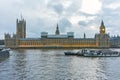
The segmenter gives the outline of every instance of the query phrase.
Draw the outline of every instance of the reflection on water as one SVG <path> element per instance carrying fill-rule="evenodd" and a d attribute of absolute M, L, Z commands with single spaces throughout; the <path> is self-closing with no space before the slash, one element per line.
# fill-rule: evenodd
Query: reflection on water
<path fill-rule="evenodd" d="M 63 52 L 67 50 L 41 50 L 37 49 L 33 50 L 27 49 L 26 50 L 22 49 L 20 50 L 13 50 L 10 55 L 10 57 L 4 60 L 0 60 L 0 80 L 120 80 L 120 74 L 119 70 L 120 66 L 120 58 L 118 57 L 109 57 L 105 58 L 99 57 L 101 58 L 96 58 L 86 57 L 88 58 L 77 56 L 65 56 Z M 119 48 L 118 51 L 120 51 Z"/>
<path fill-rule="evenodd" d="M 9 58 L 0 58 L 0 63 L 1 63 L 7 59 Z"/>

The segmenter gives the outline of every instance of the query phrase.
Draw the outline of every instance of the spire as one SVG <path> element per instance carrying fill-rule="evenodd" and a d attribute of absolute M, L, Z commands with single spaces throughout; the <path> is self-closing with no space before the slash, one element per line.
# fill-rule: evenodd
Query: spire
<path fill-rule="evenodd" d="M 58 29 L 58 23 L 57 25 L 57 31 Z"/>
<path fill-rule="evenodd" d="M 21 12 L 20 17 L 21 21 L 24 20 L 22 13 Z"/>
<path fill-rule="evenodd" d="M 16 25 L 18 23 L 18 19 L 16 19 Z"/>
<path fill-rule="evenodd" d="M 21 15 L 20 14 L 21 17 L 21 21 L 23 19 L 22 12 Z"/>
<path fill-rule="evenodd" d="M 105 28 L 103 20 L 101 21 L 100 32 L 101 34 L 105 34 Z"/>
<path fill-rule="evenodd" d="M 86 38 L 86 34 L 84 32 L 84 38 Z"/>
<path fill-rule="evenodd" d="M 58 35 L 60 34 L 59 29 L 58 23 L 57 25 L 55 34 Z"/>
<path fill-rule="evenodd" d="M 105 27 L 104 24 L 103 20 L 102 19 L 101 26 L 101 27 Z"/>

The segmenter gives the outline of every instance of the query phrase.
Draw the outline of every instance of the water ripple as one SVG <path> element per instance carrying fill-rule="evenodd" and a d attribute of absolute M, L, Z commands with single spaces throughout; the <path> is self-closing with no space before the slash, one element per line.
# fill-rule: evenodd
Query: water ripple
<path fill-rule="evenodd" d="M 9 58 L 4 60 L 0 60 L 0 80 L 120 80 L 120 74 L 119 70 L 120 66 L 120 58 L 111 58 L 113 57 L 107 58 L 89 58 L 73 56 L 65 56 L 64 53 L 65 50 L 41 50 L 37 49 L 35 50 L 25 49 L 27 50 L 21 49 L 23 50 L 13 50 Z M 116 50 L 120 51 L 119 49 Z"/>

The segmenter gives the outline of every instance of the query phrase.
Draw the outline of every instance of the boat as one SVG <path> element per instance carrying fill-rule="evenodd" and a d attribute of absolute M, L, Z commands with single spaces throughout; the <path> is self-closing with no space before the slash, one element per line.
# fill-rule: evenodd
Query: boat
<path fill-rule="evenodd" d="M 77 52 L 71 51 L 64 52 L 65 55 L 74 55 L 79 56 L 83 56 L 83 53 L 84 49 L 78 51 Z"/>
<path fill-rule="evenodd" d="M 78 56 L 91 57 L 116 57 L 120 56 L 120 53 L 116 51 L 109 50 L 109 49 L 95 50 L 85 49 L 83 49 L 77 52 L 73 52 L 67 51 L 69 52 L 64 52 L 65 55 L 74 55 Z"/>
<path fill-rule="evenodd" d="M 10 53 L 9 54 L 10 50 L 11 49 L 5 49 L 1 48 L 0 51 L 0 58 L 5 58 L 9 57 Z"/>
<path fill-rule="evenodd" d="M 107 49 L 109 50 L 97 50 L 99 51 L 95 50 L 85 50 L 84 55 L 82 56 L 89 57 L 116 57 L 120 56 L 120 53 L 116 51 L 114 51 Z"/>
<path fill-rule="evenodd" d="M 64 52 L 65 55 L 77 55 L 77 53 L 76 52 L 72 52 L 68 51 L 69 52 Z"/>

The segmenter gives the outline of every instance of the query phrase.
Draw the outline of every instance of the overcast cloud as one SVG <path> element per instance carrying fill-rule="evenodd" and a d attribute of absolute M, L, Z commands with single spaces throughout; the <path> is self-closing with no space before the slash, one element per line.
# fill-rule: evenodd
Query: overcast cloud
<path fill-rule="evenodd" d="M 119 31 L 120 29 L 119 22 L 120 24 L 120 0 L 0 0 L 0 39 L 3 39 L 4 37 L 4 33 L 9 33 L 11 34 L 16 33 L 16 19 L 19 18 L 20 20 L 20 15 L 22 14 L 27 23 L 27 37 L 40 37 L 40 33 L 44 31 L 48 32 L 50 34 L 54 34 L 55 32 L 56 26 L 58 23 L 60 30 L 60 31 L 62 34 L 66 34 L 66 32 L 72 31 L 75 33 L 75 37 L 83 37 L 83 34 L 86 33 L 87 35 L 87 37 L 94 37 L 94 34 L 99 32 L 99 28 L 102 18 L 103 20 L 107 30 L 107 33 L 110 33 L 111 37 L 113 35 L 120 35 Z"/>

